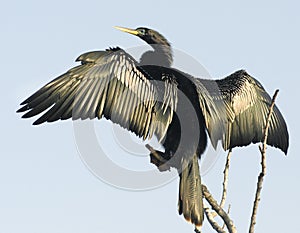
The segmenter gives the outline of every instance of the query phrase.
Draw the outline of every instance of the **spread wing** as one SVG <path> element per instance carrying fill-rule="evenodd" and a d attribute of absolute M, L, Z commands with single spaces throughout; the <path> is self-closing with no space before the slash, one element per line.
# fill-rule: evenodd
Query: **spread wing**
<path fill-rule="evenodd" d="M 163 138 L 172 119 L 173 113 L 177 96 L 176 88 L 173 88 L 174 83 L 166 81 L 164 86 L 157 86 L 150 76 L 141 68 L 137 66 L 137 62 L 128 54 L 123 50 L 119 48 L 115 48 L 104 51 L 88 52 L 78 57 L 76 61 L 80 61 L 81 65 L 73 68 L 47 84 L 20 104 L 23 105 L 17 112 L 23 112 L 27 111 L 22 118 L 27 118 L 42 114 L 33 124 L 36 125 L 46 122 L 52 122 L 72 118 L 73 120 L 80 119 L 106 118 L 133 132 L 140 137 L 149 138 L 155 133 L 159 140 Z M 170 92 L 166 91 L 170 88 L 175 91 Z"/>
<path fill-rule="evenodd" d="M 219 95 L 214 91 L 209 91 L 215 101 L 223 101 L 224 110 L 226 111 L 227 123 L 227 128 L 223 140 L 223 146 L 225 150 L 238 146 L 245 146 L 251 143 L 263 142 L 263 138 L 264 130 L 272 99 L 260 83 L 252 77 L 244 70 L 240 70 L 221 80 L 216 80 L 220 91 Z M 288 149 L 289 141 L 287 126 L 283 117 L 276 105 L 275 105 L 272 113 L 269 127 L 267 144 L 280 149 L 286 154 Z M 209 82 L 210 80 L 205 80 Z"/>

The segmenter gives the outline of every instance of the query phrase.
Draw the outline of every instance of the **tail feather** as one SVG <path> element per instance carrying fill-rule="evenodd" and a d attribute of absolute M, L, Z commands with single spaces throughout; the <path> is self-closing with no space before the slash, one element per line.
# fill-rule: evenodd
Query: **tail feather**
<path fill-rule="evenodd" d="M 200 173 L 199 168 L 197 156 L 196 155 L 190 160 L 183 159 L 182 164 L 182 170 L 180 175 L 179 191 L 179 195 L 178 208 L 179 214 L 183 214 L 186 220 L 194 224 L 198 228 L 202 226 L 204 216 L 203 205 L 202 193 Z"/>

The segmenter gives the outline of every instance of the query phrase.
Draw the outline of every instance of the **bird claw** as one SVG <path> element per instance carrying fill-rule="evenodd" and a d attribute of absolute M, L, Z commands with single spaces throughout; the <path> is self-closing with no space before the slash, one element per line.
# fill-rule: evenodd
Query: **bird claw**
<path fill-rule="evenodd" d="M 166 171 L 170 171 L 170 165 L 168 163 L 169 157 L 164 153 L 156 150 L 148 144 L 146 144 L 146 148 L 151 152 L 150 155 L 150 162 L 154 164 L 158 169 L 161 172 Z"/>

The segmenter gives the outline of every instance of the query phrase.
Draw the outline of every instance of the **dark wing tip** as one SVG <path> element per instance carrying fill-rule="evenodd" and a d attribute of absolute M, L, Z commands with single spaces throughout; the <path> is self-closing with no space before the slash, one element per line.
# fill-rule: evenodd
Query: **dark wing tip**
<path fill-rule="evenodd" d="M 30 118 L 30 115 L 29 117 L 27 113 L 23 115 L 22 116 L 21 118 L 25 119 Z"/>
<path fill-rule="evenodd" d="M 282 144 L 278 145 L 273 145 L 268 143 L 266 144 L 272 147 L 276 148 L 280 150 L 284 153 L 285 156 L 287 156 L 288 150 L 288 143 L 283 145 Z"/>
<path fill-rule="evenodd" d="M 35 125 L 40 125 L 42 123 L 38 122 L 35 121 L 35 123 L 34 121 L 32 125 L 37 126 Z"/>
<path fill-rule="evenodd" d="M 47 121 L 41 118 L 40 118 L 38 119 L 35 121 L 34 121 L 32 125 L 39 125 Z"/>
<path fill-rule="evenodd" d="M 27 99 L 22 102 L 19 104 L 22 105 L 27 104 Z"/>
<path fill-rule="evenodd" d="M 272 146 L 279 149 L 286 155 L 287 155 L 289 144 L 289 135 L 286 122 L 285 121 L 283 117 L 283 116 L 275 104 L 274 106 L 273 113 L 270 120 L 269 130 L 267 138 L 267 145 Z M 264 139 L 260 140 L 263 141 L 263 140 Z"/>
<path fill-rule="evenodd" d="M 23 106 L 16 111 L 16 113 L 19 113 L 27 111 L 29 108 L 26 104 L 25 106 Z"/>
<path fill-rule="evenodd" d="M 287 157 L 287 155 L 289 144 L 289 136 L 287 130 L 286 132 L 286 136 L 285 134 L 286 142 L 285 140 L 284 145 L 281 145 L 279 149 L 281 149 Z"/>
<path fill-rule="evenodd" d="M 286 126 L 285 131 L 285 133 L 283 135 L 284 139 L 283 137 L 284 140 L 282 144 L 281 143 L 280 148 L 285 155 L 287 155 L 288 151 L 289 143 L 289 136 L 288 131 Z"/>

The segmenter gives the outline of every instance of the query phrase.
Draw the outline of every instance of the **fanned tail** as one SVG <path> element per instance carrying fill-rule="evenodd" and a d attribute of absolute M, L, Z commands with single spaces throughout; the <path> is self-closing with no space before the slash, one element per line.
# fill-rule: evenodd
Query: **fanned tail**
<path fill-rule="evenodd" d="M 183 159 L 182 162 L 182 169 L 181 174 L 179 174 L 180 178 L 179 189 L 179 195 L 178 208 L 179 214 L 183 214 L 186 220 L 194 224 L 199 229 L 202 225 L 203 220 L 204 216 L 203 206 L 202 191 L 200 174 L 197 156 L 195 154 L 191 160 Z"/>

